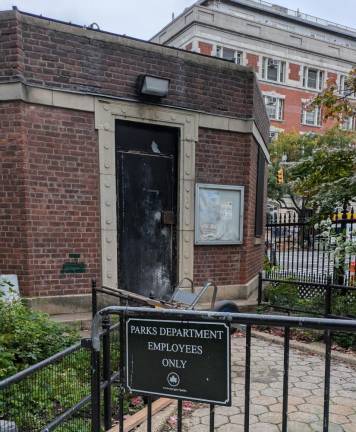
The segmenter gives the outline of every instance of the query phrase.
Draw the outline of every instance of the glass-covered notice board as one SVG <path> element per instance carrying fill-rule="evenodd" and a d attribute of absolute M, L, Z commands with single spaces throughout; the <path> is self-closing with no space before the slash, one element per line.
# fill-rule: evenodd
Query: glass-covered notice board
<path fill-rule="evenodd" d="M 214 245 L 241 244 L 243 241 L 243 216 L 244 190 L 243 186 L 220 185 L 204 184 L 196 184 L 195 217 L 195 243 L 202 245 Z"/>

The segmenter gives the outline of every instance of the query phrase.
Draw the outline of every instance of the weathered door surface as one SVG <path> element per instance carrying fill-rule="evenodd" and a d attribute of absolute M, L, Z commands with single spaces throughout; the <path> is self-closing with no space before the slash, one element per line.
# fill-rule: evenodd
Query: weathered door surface
<path fill-rule="evenodd" d="M 178 129 L 130 122 L 116 121 L 116 158 L 118 202 L 118 277 L 120 288 L 132 292 L 148 296 L 152 295 L 158 298 L 166 298 L 171 292 L 173 286 L 176 282 L 176 233 L 177 211 L 177 159 Z"/>

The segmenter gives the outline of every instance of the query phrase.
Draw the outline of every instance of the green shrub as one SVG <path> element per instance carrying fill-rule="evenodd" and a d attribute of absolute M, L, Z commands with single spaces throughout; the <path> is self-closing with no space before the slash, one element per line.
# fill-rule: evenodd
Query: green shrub
<path fill-rule="evenodd" d="M 271 272 L 272 271 L 274 267 L 270 261 L 268 256 L 266 255 L 264 255 L 263 270 L 267 272 Z"/>
<path fill-rule="evenodd" d="M 293 308 L 298 302 L 299 295 L 297 286 L 286 281 L 277 285 L 271 285 L 266 289 L 265 293 L 266 299 L 272 306 L 288 308 Z"/>
<path fill-rule="evenodd" d="M 7 419 L 15 422 L 19 430 L 24 431 L 42 430 L 49 422 L 90 394 L 91 352 L 82 348 L 39 370 L 19 382 L 8 387 L 0 392 L 0 419 Z M 6 302 L 0 298 L 0 380 L 16 373 L 53 355 L 74 344 L 79 338 L 77 332 L 68 327 L 50 320 L 48 315 L 31 310 L 20 301 Z M 63 432 L 89 432 L 91 428 L 91 416 L 90 403 L 65 422 L 59 429 Z M 117 331 L 112 335 L 111 358 L 111 364 L 115 369 L 119 363 L 119 345 L 117 339 Z M 133 404 L 130 395 L 125 395 L 124 404 L 125 415 L 133 412 L 142 407 Z M 115 384 L 112 388 L 113 412 L 114 417 L 119 416 L 117 411 L 119 395 L 119 389 Z"/>
<path fill-rule="evenodd" d="M 25 306 L 20 300 L 12 302 L 5 302 L 0 299 L 0 380 L 43 360 L 73 344 L 78 338 L 77 333 L 68 327 L 50 320 L 49 315 L 34 311 Z"/>
<path fill-rule="evenodd" d="M 265 292 L 266 301 L 273 307 L 287 308 L 296 311 L 304 315 L 324 315 L 325 311 L 325 296 L 320 294 L 308 299 L 300 298 L 298 286 L 290 281 L 286 281 L 275 285 L 270 285 Z M 333 315 L 356 317 L 356 295 L 350 296 L 340 291 L 337 295 L 333 294 L 331 309 Z M 343 348 L 356 350 L 356 335 L 349 333 L 342 333 L 333 333 L 333 340 Z M 296 331 L 302 340 L 319 340 L 323 338 L 319 335 L 314 333 L 302 334 L 301 330 Z"/>

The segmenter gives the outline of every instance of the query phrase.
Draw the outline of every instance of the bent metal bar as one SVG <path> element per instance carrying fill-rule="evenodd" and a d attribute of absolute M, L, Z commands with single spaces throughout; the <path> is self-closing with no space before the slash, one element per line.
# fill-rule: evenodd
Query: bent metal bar
<path fill-rule="evenodd" d="M 228 331 L 226 338 L 221 332 L 224 327 L 229 329 L 232 324 L 246 324 L 245 390 L 244 432 L 250 432 L 250 383 L 251 361 L 251 326 L 284 327 L 284 351 L 282 432 L 287 432 L 288 424 L 288 398 L 290 338 L 290 328 L 299 328 L 321 330 L 325 332 L 324 399 L 323 432 L 329 432 L 329 410 L 332 332 L 347 332 L 356 333 L 356 320 L 341 320 L 317 318 L 286 317 L 282 316 L 192 311 L 116 306 L 103 309 L 97 313 L 93 320 L 92 333 L 92 432 L 100 431 L 100 412 L 101 388 L 106 383 L 101 383 L 100 334 L 103 319 L 111 315 L 120 315 L 120 386 L 122 390 L 119 404 L 120 414 L 119 432 L 124 432 L 123 398 L 125 389 L 129 388 L 130 377 L 128 371 L 142 384 L 140 371 L 137 376 L 129 363 L 141 353 L 142 347 L 147 351 L 148 346 L 154 347 L 156 343 L 165 343 L 178 344 L 177 339 L 183 337 L 193 345 L 198 345 L 197 352 L 206 348 L 199 336 L 217 336 L 203 340 L 207 345 L 216 342 L 226 341 L 225 345 L 221 343 L 220 361 L 227 360 L 225 368 L 216 367 L 215 360 L 205 356 L 201 374 L 200 379 L 209 378 L 209 363 L 221 374 L 208 381 L 204 391 L 214 396 L 218 390 L 215 379 L 225 378 L 228 387 L 220 386 L 220 390 L 230 392 L 230 336 Z M 170 389 L 179 389 L 180 381 L 185 379 L 181 372 L 184 367 L 188 367 L 188 359 L 176 356 L 176 362 L 169 363 L 167 354 L 165 358 L 159 350 L 155 357 L 149 360 L 151 378 L 159 387 L 159 381 L 162 377 L 168 380 L 164 385 Z M 149 387 L 141 388 L 136 392 L 148 396 L 147 432 L 152 432 L 152 397 L 162 394 L 178 401 L 177 431 L 182 432 L 182 399 L 199 400 L 201 395 L 194 395 L 197 376 L 191 380 L 192 388 L 185 389 L 186 393 L 173 392 L 163 393 Z M 215 403 L 213 398 L 204 398 L 210 406 L 210 432 L 214 432 L 215 416 L 215 404 L 229 406 L 230 400 L 219 399 Z M 171 365 L 170 373 L 159 376 L 163 368 Z M 161 362 L 162 368 L 154 367 L 153 361 Z M 132 335 L 140 338 L 144 335 L 145 339 L 129 340 Z M 165 341 L 149 339 L 162 336 Z M 136 328 L 131 335 L 129 331 L 132 325 Z M 131 352 L 137 348 L 136 354 Z M 145 374 L 145 368 L 141 373 Z"/>

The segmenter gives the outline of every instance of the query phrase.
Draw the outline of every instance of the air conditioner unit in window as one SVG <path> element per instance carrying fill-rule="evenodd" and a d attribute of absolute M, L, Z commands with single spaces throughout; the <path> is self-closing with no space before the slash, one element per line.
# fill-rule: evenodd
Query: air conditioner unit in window
<path fill-rule="evenodd" d="M 270 59 L 268 61 L 268 66 L 271 67 L 277 67 L 279 65 L 279 61 L 278 60 Z"/>

